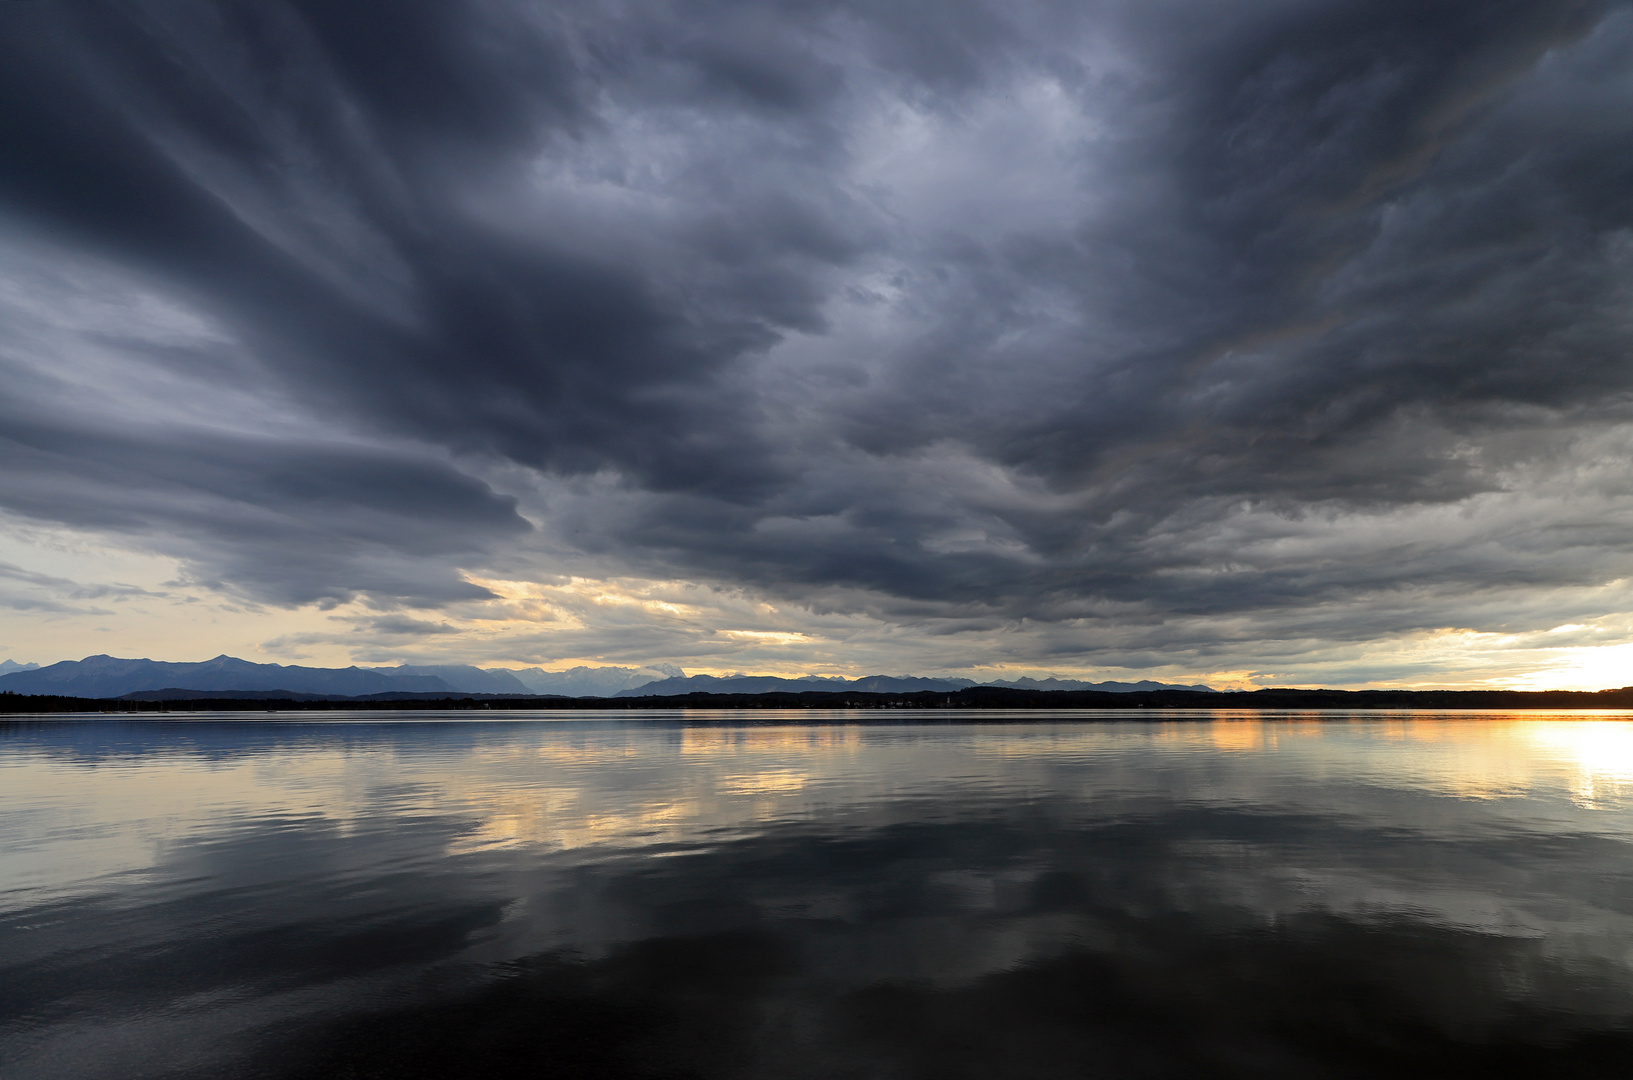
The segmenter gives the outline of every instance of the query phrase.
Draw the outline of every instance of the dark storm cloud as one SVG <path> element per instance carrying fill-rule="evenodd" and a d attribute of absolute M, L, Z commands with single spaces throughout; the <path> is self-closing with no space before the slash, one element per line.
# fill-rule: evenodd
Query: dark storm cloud
<path fill-rule="evenodd" d="M 362 591 L 379 597 L 427 600 L 476 599 L 492 594 L 449 573 L 429 577 L 415 561 L 477 552 L 485 544 L 529 529 L 509 500 L 443 464 L 343 445 L 300 445 L 243 437 L 191 437 L 137 430 L 114 432 L 70 428 L 5 411 L 5 452 L 14 466 L 0 482 L 8 506 L 77 526 L 141 533 L 179 532 L 178 544 L 237 586 L 278 602 L 338 601 Z"/>
<path fill-rule="evenodd" d="M 199 354 L 240 356 L 202 379 L 271 395 L 334 437 L 192 435 L 142 415 L 109 431 L 20 395 L 8 420 L 6 506 L 39 519 L 149 534 L 188 533 L 200 571 L 275 602 L 366 596 L 431 604 L 482 594 L 453 572 L 503 555 L 527 527 L 510 502 L 461 470 L 537 470 L 548 532 L 616 567 L 659 576 L 696 575 L 975 630 L 1026 619 L 1210 617 L 1315 604 L 1349 611 L 1318 629 L 1342 637 L 1445 624 L 1433 609 L 1476 584 L 1589 585 L 1623 576 L 1625 485 L 1602 468 L 1629 413 L 1633 230 L 1633 17 L 1611 3 L 851 4 L 717 4 L 12 4 L 0 11 L 0 209 L 15 236 L 111 266 L 220 330 Z M 1447 540 L 1433 509 L 1502 503 L 1478 544 Z M 48 355 L 59 378 L 77 362 L 9 339 L 7 357 Z M 1548 499 L 1569 488 L 1584 496 L 1570 513 Z"/>

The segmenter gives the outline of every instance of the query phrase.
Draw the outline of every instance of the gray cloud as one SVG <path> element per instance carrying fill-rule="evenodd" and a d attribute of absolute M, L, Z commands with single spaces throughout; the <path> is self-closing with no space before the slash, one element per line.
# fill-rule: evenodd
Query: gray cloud
<path fill-rule="evenodd" d="M 58 576 L 36 572 L 0 561 L 0 606 L 14 611 L 46 614 L 111 614 L 109 609 L 88 604 L 92 601 L 110 601 L 116 603 L 133 598 L 160 596 L 164 594 L 133 585 L 120 583 L 83 583 Z"/>
<path fill-rule="evenodd" d="M 0 224 L 27 255 L 6 264 L 14 319 L 0 337 L 8 382 L 0 504 L 31 518 L 146 537 L 223 586 L 264 602 L 447 606 L 492 596 L 467 571 L 547 575 L 574 559 L 607 572 L 712 581 L 984 645 L 1026 627 L 1029 654 L 1143 662 L 1170 649 L 1241 654 L 1255 641 L 1348 641 L 1448 626 L 1527 631 L 1590 601 L 1558 597 L 1625 578 L 1633 327 L 1633 13 L 1615 3 L 1035 3 L 505 4 L 264 3 L 7 5 L 0 12 Z M 391 616 L 380 634 L 423 637 L 432 625 Z M 618 627 L 626 646 L 663 638 L 662 628 Z"/>

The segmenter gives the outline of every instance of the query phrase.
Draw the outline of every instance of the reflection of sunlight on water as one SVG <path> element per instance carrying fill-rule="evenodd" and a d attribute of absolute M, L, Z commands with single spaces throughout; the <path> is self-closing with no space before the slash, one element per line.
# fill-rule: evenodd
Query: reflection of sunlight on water
<path fill-rule="evenodd" d="M 821 761 L 836 751 L 853 751 L 860 745 L 857 731 L 847 728 L 733 728 L 699 727 L 680 730 L 678 745 L 669 743 L 688 763 L 678 770 L 664 763 L 673 761 L 644 735 L 635 736 L 625 747 L 581 748 L 508 747 L 496 754 L 478 752 L 460 766 L 469 786 L 450 784 L 429 795 L 442 808 L 476 819 L 476 824 L 447 846 L 452 854 L 532 845 L 553 850 L 687 843 L 709 828 L 765 822 L 779 815 L 778 798 L 802 793 L 812 779 L 809 770 L 779 763 Z M 660 792 L 606 790 L 603 779 L 626 760 L 632 766 L 660 769 Z M 539 768 L 547 769 L 557 786 L 534 787 Z M 499 766 L 520 766 L 523 771 L 504 771 Z M 559 786 L 577 780 L 581 786 Z"/>
<path fill-rule="evenodd" d="M 1523 798 L 1544 789 L 1560 790 L 1585 808 L 1607 808 L 1633 792 L 1633 721 L 1572 713 L 1511 713 L 1470 711 L 1450 713 L 1375 712 L 1371 713 L 1239 712 L 1220 711 L 1177 718 L 1172 714 L 1107 716 L 1111 722 L 1059 728 L 1036 736 L 975 744 L 977 754 L 1015 759 L 1066 760 L 1072 756 L 1134 751 L 1139 745 L 1191 757 L 1222 753 L 1294 758 L 1281 767 L 1305 776 L 1317 768 L 1322 775 L 1479 800 Z"/>
<path fill-rule="evenodd" d="M 581 829 L 560 830 L 556 835 L 564 847 L 574 847 L 637 841 L 641 843 L 672 842 L 685 838 L 690 827 L 703 816 L 696 801 L 687 801 L 645 804 L 627 812 L 603 812 L 584 818 Z"/>
<path fill-rule="evenodd" d="M 571 788 L 540 787 L 518 792 L 496 791 L 485 797 L 476 799 L 485 815 L 475 828 L 449 842 L 447 850 L 452 854 L 463 854 L 477 851 L 533 844 L 552 846 L 579 846 L 558 838 L 563 831 L 564 816 L 575 811 L 581 792 Z"/>
<path fill-rule="evenodd" d="M 1185 719 L 1163 723 L 1153 731 L 1154 742 L 1169 748 L 1208 752 L 1220 750 L 1238 752 L 1278 749 L 1288 743 L 1331 735 L 1334 721 L 1330 719 L 1312 719 L 1312 714 L 1302 713 L 1268 715 L 1255 711 L 1220 711 L 1197 713 Z"/>
<path fill-rule="evenodd" d="M 1633 722 L 1608 720 L 1570 722 L 1548 721 L 1533 722 L 1523 725 L 1523 734 L 1535 746 L 1542 748 L 1570 771 L 1569 781 L 1572 798 L 1578 805 L 1591 809 L 1609 809 L 1625 805 L 1626 796 L 1633 792 Z"/>
<path fill-rule="evenodd" d="M 1522 798 L 1532 793 L 1545 780 L 1534 754 L 1513 736 L 1513 720 L 1477 715 L 1391 720 L 1384 726 L 1384 734 L 1400 748 L 1379 764 L 1390 772 L 1379 776 L 1380 782 L 1415 787 L 1461 799 L 1490 800 Z"/>
<path fill-rule="evenodd" d="M 442 850 L 454 855 L 534 846 L 545 851 L 714 843 L 722 830 L 751 832 L 769 824 L 847 807 L 912 816 L 929 807 L 1052 789 L 1071 799 L 1167 791 L 1165 778 L 1196 768 L 1185 797 L 1237 804 L 1305 799 L 1349 785 L 1478 800 L 1510 800 L 1547 793 L 1594 812 L 1633 807 L 1633 722 L 1569 714 L 1221 713 L 1102 714 L 1084 718 L 987 716 L 958 720 L 1025 720 L 1021 723 L 868 723 L 789 724 L 788 717 L 680 725 L 521 725 L 469 735 L 450 725 L 410 736 L 386 723 L 359 730 L 337 725 L 331 742 L 277 729 L 252 746 L 212 748 L 206 728 L 195 745 L 172 731 L 151 752 L 101 751 L 94 757 L 0 745 L 0 891 L 74 890 L 110 874 L 145 872 L 173 861 L 192 844 L 278 820 L 320 822 L 330 835 L 369 844 L 402 821 L 441 822 Z"/>
<path fill-rule="evenodd" d="M 1228 751 L 1248 751 L 1262 749 L 1265 744 L 1265 727 L 1262 722 L 1241 720 L 1214 723 L 1209 725 L 1213 746 L 1217 749 Z"/>
<path fill-rule="evenodd" d="M 328 1030 L 344 1007 L 371 1017 L 368 1028 L 419 1047 L 419 1029 L 476 1028 L 482 1041 L 557 1024 L 571 1039 L 619 1037 L 613 1026 L 657 1015 L 679 1038 L 706 1040 L 715 1021 L 774 1039 L 827 1037 L 809 1018 L 896 1015 L 937 1043 L 931 1064 L 946 1064 L 945 1047 L 1003 1016 L 1024 1016 L 1030 1025 L 1038 1003 L 1115 1019 L 1120 997 L 1149 1002 L 1151 1025 L 1127 1029 L 1143 1046 L 1168 1042 L 1180 1008 L 1197 1009 L 1204 1038 L 1223 1028 L 1198 986 L 1257 1016 L 1266 1006 L 1261 972 L 1282 964 L 1290 1023 L 1331 1012 L 1347 1031 L 1354 1005 L 1418 1010 L 1451 1033 L 1436 1045 L 1467 1056 L 1463 1030 L 1497 1031 L 1494 1053 L 1505 1054 L 1511 1002 L 1602 1010 L 1606 1026 L 1633 1015 L 1633 925 L 1622 902 L 1633 879 L 1633 814 L 1605 813 L 1633 788 L 1633 724 L 1507 713 L 867 718 L 871 723 L 799 727 L 797 716 L 732 723 L 336 724 L 309 738 L 290 726 L 83 726 L 0 740 L 0 932 L 36 951 L 36 986 L 61 978 L 80 1014 L 51 1037 L 77 1050 L 137 987 L 184 1020 L 139 1032 L 154 1047 L 179 1031 L 299 1032 L 276 1010 L 310 1010 Z M 373 1028 L 383 1003 L 432 999 L 497 971 L 503 995 L 453 996 L 453 1006 L 403 1010 L 404 1027 Z M 1094 1058 L 1099 1042 L 1061 1068 L 1014 1068 L 1018 1032 L 991 1071 L 1056 1075 Z M 67 889 L 90 900 L 62 917 L 29 911 Z M 35 1077 L 62 1075 L 61 1055 L 38 1051 Z M 802 1043 L 751 1074 L 784 1075 Z M 50 872 L 18 877 L 14 855 Z"/>
<path fill-rule="evenodd" d="M 758 772 L 695 776 L 689 785 L 691 797 L 631 802 L 624 806 L 607 806 L 605 797 L 591 800 L 592 792 L 580 788 L 519 786 L 461 791 L 459 808 L 477 817 L 476 825 L 447 845 L 450 855 L 522 846 L 537 846 L 555 850 L 687 842 L 702 824 L 768 820 L 775 815 L 776 806 L 759 801 L 743 802 L 743 797 L 792 795 L 803 791 L 811 779 L 807 773 L 787 768 L 776 768 Z M 726 800 L 710 799 L 711 795 L 728 796 Z"/>
<path fill-rule="evenodd" d="M 693 726 L 683 729 L 681 736 L 681 753 L 691 755 L 723 755 L 785 751 L 798 753 L 846 751 L 855 752 L 861 748 L 861 729 L 854 725 L 826 725 L 805 727 L 793 726 L 760 727 Z"/>
<path fill-rule="evenodd" d="M 1550 790 L 1562 792 L 1583 808 L 1608 808 L 1633 786 L 1633 724 L 1623 718 L 1599 719 L 1576 713 L 1497 714 L 1471 712 L 1391 720 L 1375 728 L 1375 734 L 1401 745 L 1401 753 L 1384 755 L 1376 764 L 1391 771 L 1378 780 L 1395 785 L 1421 786 L 1435 792 L 1468 799 L 1515 799 Z"/>
<path fill-rule="evenodd" d="M 725 794 L 740 795 L 785 794 L 802 790 L 810 780 L 808 774 L 790 769 L 775 769 L 757 773 L 741 775 L 729 775 L 722 778 L 717 789 Z"/>
<path fill-rule="evenodd" d="M 195 752 L 185 741 L 93 760 L 55 754 L 0 757 L 0 856 L 0 890 L 71 890 L 102 876 L 146 871 L 200 840 L 285 817 L 320 823 L 336 838 L 360 836 L 402 817 L 445 820 L 457 830 L 442 850 L 454 855 L 532 846 L 557 850 L 691 842 L 712 828 L 754 826 L 789 812 L 780 801 L 803 794 L 817 764 L 826 775 L 844 771 L 864 744 L 854 725 L 788 726 L 699 725 L 680 728 L 579 729 L 553 724 L 472 740 L 378 738 L 388 727 L 369 729 L 376 742 L 342 739 L 316 747 L 297 738 L 217 755 Z"/>

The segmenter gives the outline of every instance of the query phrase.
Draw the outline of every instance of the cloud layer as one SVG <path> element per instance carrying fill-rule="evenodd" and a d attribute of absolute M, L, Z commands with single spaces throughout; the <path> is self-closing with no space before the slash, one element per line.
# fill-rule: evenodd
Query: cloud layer
<path fill-rule="evenodd" d="M 112 537 L 180 560 L 197 587 L 258 605 L 354 605 L 366 647 L 446 656 L 464 629 L 490 624 L 463 648 L 542 633 L 532 654 L 644 661 L 730 655 L 722 631 L 784 635 L 783 666 L 844 665 L 848 640 L 876 666 L 1248 669 L 1441 631 L 1521 635 L 1575 622 L 1627 634 L 1633 372 L 1633 11 L 1614 3 L 913 3 L 601 3 L 166 3 L 7 5 L 0 12 L 0 367 L 0 503 L 17 521 Z M 585 580 L 705 591 L 777 616 L 666 631 L 662 616 L 582 623 L 605 647 L 531 628 L 497 580 L 550 589 Z"/>

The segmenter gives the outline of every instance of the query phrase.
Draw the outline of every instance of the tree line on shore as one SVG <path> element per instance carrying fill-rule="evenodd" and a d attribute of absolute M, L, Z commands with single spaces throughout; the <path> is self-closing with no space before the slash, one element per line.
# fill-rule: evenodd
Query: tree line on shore
<path fill-rule="evenodd" d="M 1463 710 L 1633 709 L 1633 687 L 1595 691 L 1270 689 L 1235 692 L 1168 690 L 1143 692 L 1049 691 L 979 686 L 948 692 L 876 693 L 810 691 L 751 694 L 692 694 L 617 698 L 516 695 L 375 695 L 353 698 L 315 695 L 197 696 L 164 697 L 164 690 L 118 699 L 0 693 L 0 714 L 107 714 L 140 715 L 195 712 L 273 712 L 421 710 L 588 710 L 605 711 L 655 710 L 928 709 L 1022 710 L 1047 709 L 1124 710 L 1153 709 L 1252 710 L 1388 709 Z"/>

